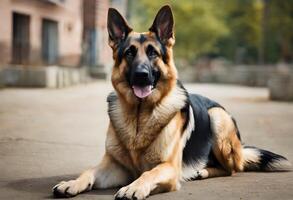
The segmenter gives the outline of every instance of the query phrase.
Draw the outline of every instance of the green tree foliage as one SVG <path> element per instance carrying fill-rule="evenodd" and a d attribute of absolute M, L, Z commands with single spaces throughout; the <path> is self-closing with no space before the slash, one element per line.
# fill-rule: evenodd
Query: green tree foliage
<path fill-rule="evenodd" d="M 293 58 L 293 0 L 284 1 L 276 0 L 271 0 L 267 2 L 268 4 L 268 27 L 266 40 L 267 54 L 267 59 L 272 62 L 280 60 L 286 62 L 292 62 Z"/>
<path fill-rule="evenodd" d="M 256 61 L 259 47 L 261 44 L 262 37 L 261 32 L 261 27 L 260 25 L 262 17 L 262 5 L 260 1 L 240 0 L 224 0 L 225 5 L 221 8 L 225 11 L 225 23 L 231 33 L 228 36 L 220 38 L 217 44 L 219 50 L 218 53 L 223 56 L 229 59 L 240 63 L 245 62 L 251 63 Z"/>
<path fill-rule="evenodd" d="M 192 61 L 201 56 L 205 55 L 216 55 L 224 57 L 229 60 L 242 63 L 250 63 L 265 62 L 274 63 L 280 61 L 292 61 L 293 53 L 293 1 L 269 0 L 158 0 L 154 1 L 148 0 L 129 0 L 130 6 L 130 21 L 137 31 L 147 31 L 153 20 L 158 9 L 165 4 L 171 4 L 175 17 L 176 37 L 175 56 Z"/>
<path fill-rule="evenodd" d="M 142 0 L 140 1 L 133 1 L 132 6 L 134 14 L 131 18 L 131 22 L 138 31 L 147 31 L 151 24 L 159 8 L 163 5 L 167 3 L 171 5 L 175 15 L 176 41 L 175 52 L 177 56 L 191 59 L 204 53 L 208 53 L 215 50 L 215 44 L 219 38 L 229 33 L 228 30 L 223 21 L 223 13 L 220 9 L 216 9 L 219 4 L 217 0 L 208 1 L 198 0 L 188 0 L 158 1 Z M 134 7 L 133 4 L 137 4 Z"/>

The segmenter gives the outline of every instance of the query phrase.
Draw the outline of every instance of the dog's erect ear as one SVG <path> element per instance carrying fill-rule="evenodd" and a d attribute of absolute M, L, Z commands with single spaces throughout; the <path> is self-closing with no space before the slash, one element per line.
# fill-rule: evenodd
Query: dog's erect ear
<path fill-rule="evenodd" d="M 168 5 L 166 5 L 162 7 L 157 14 L 154 21 L 152 25 L 149 29 L 149 31 L 156 33 L 156 34 L 163 43 L 166 43 L 169 39 L 173 37 L 174 34 L 173 30 L 174 26 L 174 23 L 172 11 L 170 6 Z"/>
<path fill-rule="evenodd" d="M 126 39 L 128 34 L 132 31 L 132 28 L 129 27 L 126 21 L 117 10 L 113 8 L 109 8 L 108 12 L 107 27 L 109 35 L 109 40 L 110 46 L 119 44 L 122 41 Z"/>

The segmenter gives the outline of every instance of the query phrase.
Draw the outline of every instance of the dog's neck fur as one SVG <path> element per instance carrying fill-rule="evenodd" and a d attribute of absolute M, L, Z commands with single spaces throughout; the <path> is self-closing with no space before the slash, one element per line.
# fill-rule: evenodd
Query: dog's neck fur
<path fill-rule="evenodd" d="M 114 128 L 117 135 L 121 140 L 125 142 L 126 148 L 132 150 L 142 149 L 146 147 L 152 143 L 152 142 L 175 115 L 178 112 L 185 106 L 187 98 L 186 91 L 181 87 L 176 85 L 169 94 L 162 99 L 161 102 L 152 109 L 148 109 L 142 101 L 134 110 L 129 110 L 127 106 L 120 100 L 116 93 L 111 93 L 108 97 L 108 111 L 111 122 Z"/>

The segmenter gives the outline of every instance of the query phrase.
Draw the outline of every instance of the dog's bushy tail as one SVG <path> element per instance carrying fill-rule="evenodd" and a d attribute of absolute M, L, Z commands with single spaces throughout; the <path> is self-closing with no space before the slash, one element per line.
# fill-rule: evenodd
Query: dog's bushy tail
<path fill-rule="evenodd" d="M 245 146 L 243 147 L 244 167 L 244 171 L 266 171 L 270 172 L 277 171 L 290 171 L 291 169 L 291 163 L 284 157 L 280 155 L 273 153 L 269 151 L 250 146 Z"/>

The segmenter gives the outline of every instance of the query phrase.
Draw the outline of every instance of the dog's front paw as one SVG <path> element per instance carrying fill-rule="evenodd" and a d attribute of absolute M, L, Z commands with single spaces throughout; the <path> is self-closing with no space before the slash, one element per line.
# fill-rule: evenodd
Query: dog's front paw
<path fill-rule="evenodd" d="M 71 197 L 75 196 L 79 193 L 84 191 L 84 189 L 80 181 L 76 180 L 71 180 L 69 181 L 63 181 L 58 184 L 54 186 L 52 190 L 55 197 Z"/>
<path fill-rule="evenodd" d="M 150 186 L 149 186 L 146 184 L 139 184 L 135 182 L 134 182 L 129 185 L 121 188 L 115 195 L 115 200 L 126 200 L 124 199 L 133 200 L 141 200 L 146 198 L 150 194 L 151 190 Z"/>

